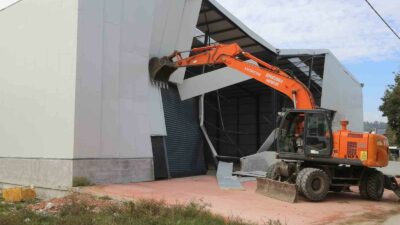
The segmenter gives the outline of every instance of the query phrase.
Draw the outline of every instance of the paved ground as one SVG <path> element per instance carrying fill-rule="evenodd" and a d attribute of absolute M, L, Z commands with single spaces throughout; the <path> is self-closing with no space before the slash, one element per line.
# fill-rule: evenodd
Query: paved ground
<path fill-rule="evenodd" d="M 297 203 L 292 204 L 265 197 L 256 193 L 255 194 L 256 182 L 253 181 L 242 183 L 246 190 L 222 190 L 220 189 L 214 176 L 198 176 L 160 181 L 87 187 L 81 191 L 98 195 L 106 195 L 118 198 L 131 199 L 137 199 L 139 198 L 164 200 L 169 203 L 184 203 L 192 201 L 200 201 L 210 204 L 210 208 L 213 212 L 228 216 L 239 216 L 245 219 L 261 223 L 273 219 L 278 219 L 289 225 L 294 224 L 322 224 L 335 223 L 339 224 L 344 221 L 347 224 L 376 224 L 375 220 L 381 222 L 391 215 L 400 213 L 400 204 L 397 198 L 393 193 L 385 192 L 384 199 L 380 202 L 373 202 L 360 199 L 356 189 L 351 193 L 330 193 L 326 201 L 319 203 L 314 203 L 301 199 Z"/>
<path fill-rule="evenodd" d="M 391 217 L 384 222 L 383 225 L 398 225 L 400 222 L 400 215 L 396 215 L 396 216 Z"/>

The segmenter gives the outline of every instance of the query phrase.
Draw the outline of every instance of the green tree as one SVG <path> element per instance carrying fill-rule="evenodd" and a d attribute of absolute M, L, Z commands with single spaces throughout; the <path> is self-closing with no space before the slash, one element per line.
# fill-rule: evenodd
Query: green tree
<path fill-rule="evenodd" d="M 392 145 L 397 145 L 399 142 L 397 140 L 395 132 L 388 126 L 386 130 L 386 134 L 385 134 L 389 141 L 389 143 L 392 147 Z"/>
<path fill-rule="evenodd" d="M 389 85 L 387 90 L 386 90 L 383 99 L 382 97 L 383 104 L 378 108 L 383 112 L 383 116 L 386 116 L 388 119 L 388 125 L 390 129 L 394 134 L 396 141 L 397 144 L 400 145 L 400 72 L 398 72 L 395 76 L 395 84 L 391 85 Z"/>

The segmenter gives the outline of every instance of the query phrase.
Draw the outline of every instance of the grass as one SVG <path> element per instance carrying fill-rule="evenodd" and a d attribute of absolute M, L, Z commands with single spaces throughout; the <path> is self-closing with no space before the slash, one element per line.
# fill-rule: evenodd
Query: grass
<path fill-rule="evenodd" d="M 205 205 L 193 203 L 186 205 L 175 205 L 171 206 L 161 201 L 143 200 L 139 200 L 134 202 L 116 203 L 106 207 L 100 208 L 83 202 L 77 201 L 70 204 L 66 204 L 55 214 L 34 212 L 26 208 L 26 204 L 20 203 L 16 204 L 12 204 L 1 202 L 0 207 L 0 224 L 15 225 L 21 225 L 25 224 L 34 225 L 159 225 L 163 224 L 168 225 L 183 225 L 187 224 L 194 225 L 202 225 L 206 224 L 221 225 L 248 225 L 252 224 L 237 218 L 225 218 L 210 212 Z M 272 225 L 281 225 L 280 221 L 269 221 L 265 224 Z"/>
<path fill-rule="evenodd" d="M 112 200 L 112 198 L 108 196 L 100 196 L 99 199 L 102 200 Z"/>
<path fill-rule="evenodd" d="M 90 186 L 92 185 L 92 183 L 88 178 L 84 177 L 73 177 L 73 187 L 77 187 Z"/>

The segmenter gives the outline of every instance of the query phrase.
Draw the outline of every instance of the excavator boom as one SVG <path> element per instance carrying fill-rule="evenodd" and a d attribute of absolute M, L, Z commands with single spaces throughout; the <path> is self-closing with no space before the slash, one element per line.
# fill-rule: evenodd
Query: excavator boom
<path fill-rule="evenodd" d="M 225 64 L 226 66 L 241 72 L 246 75 L 288 96 L 293 102 L 296 109 L 315 109 L 316 107 L 314 99 L 308 88 L 300 81 L 296 78 L 287 74 L 286 72 L 261 60 L 249 53 L 243 51 L 238 44 L 234 43 L 232 44 L 221 44 L 192 49 L 190 52 L 193 55 L 185 58 L 183 58 L 181 52 L 175 52 L 169 56 L 161 58 L 152 58 L 149 63 L 149 67 L 150 77 L 155 80 L 166 82 L 174 71 L 180 67 L 189 67 L 207 65 Z M 239 59 L 239 56 L 257 63 L 256 65 Z"/>

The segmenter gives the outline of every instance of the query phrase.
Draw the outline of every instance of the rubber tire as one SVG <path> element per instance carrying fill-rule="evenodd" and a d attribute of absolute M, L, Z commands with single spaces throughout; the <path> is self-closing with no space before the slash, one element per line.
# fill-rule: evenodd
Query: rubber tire
<path fill-rule="evenodd" d="M 370 200 L 378 201 L 381 200 L 383 195 L 384 189 L 384 175 L 379 171 L 375 171 L 369 175 L 366 184 L 367 182 L 367 194 Z"/>
<path fill-rule="evenodd" d="M 302 168 L 304 169 L 300 170 L 296 177 L 296 181 L 297 189 L 299 194 L 303 194 L 302 192 L 301 185 L 302 179 L 307 170 L 311 169 L 309 168 Z"/>
<path fill-rule="evenodd" d="M 275 163 L 273 164 L 267 168 L 266 173 L 266 178 L 273 179 L 271 180 L 275 180 L 277 179 L 276 172 L 277 163 Z"/>
<path fill-rule="evenodd" d="M 362 177 L 359 184 L 359 191 L 361 198 L 365 199 L 369 199 L 369 197 L 367 193 L 367 182 L 369 177 L 371 173 L 370 169 L 369 171 L 368 169 L 366 172 L 365 170 L 365 173 Z"/>
<path fill-rule="evenodd" d="M 324 200 L 326 196 L 329 191 L 330 185 L 330 179 L 328 175 L 322 170 L 315 168 L 307 168 L 307 170 L 305 171 L 300 183 L 301 183 L 301 191 L 304 196 L 311 201 L 320 201 Z M 313 190 L 312 186 L 312 182 L 316 179 L 319 179 L 321 183 L 320 182 L 321 187 L 317 190 Z"/>

